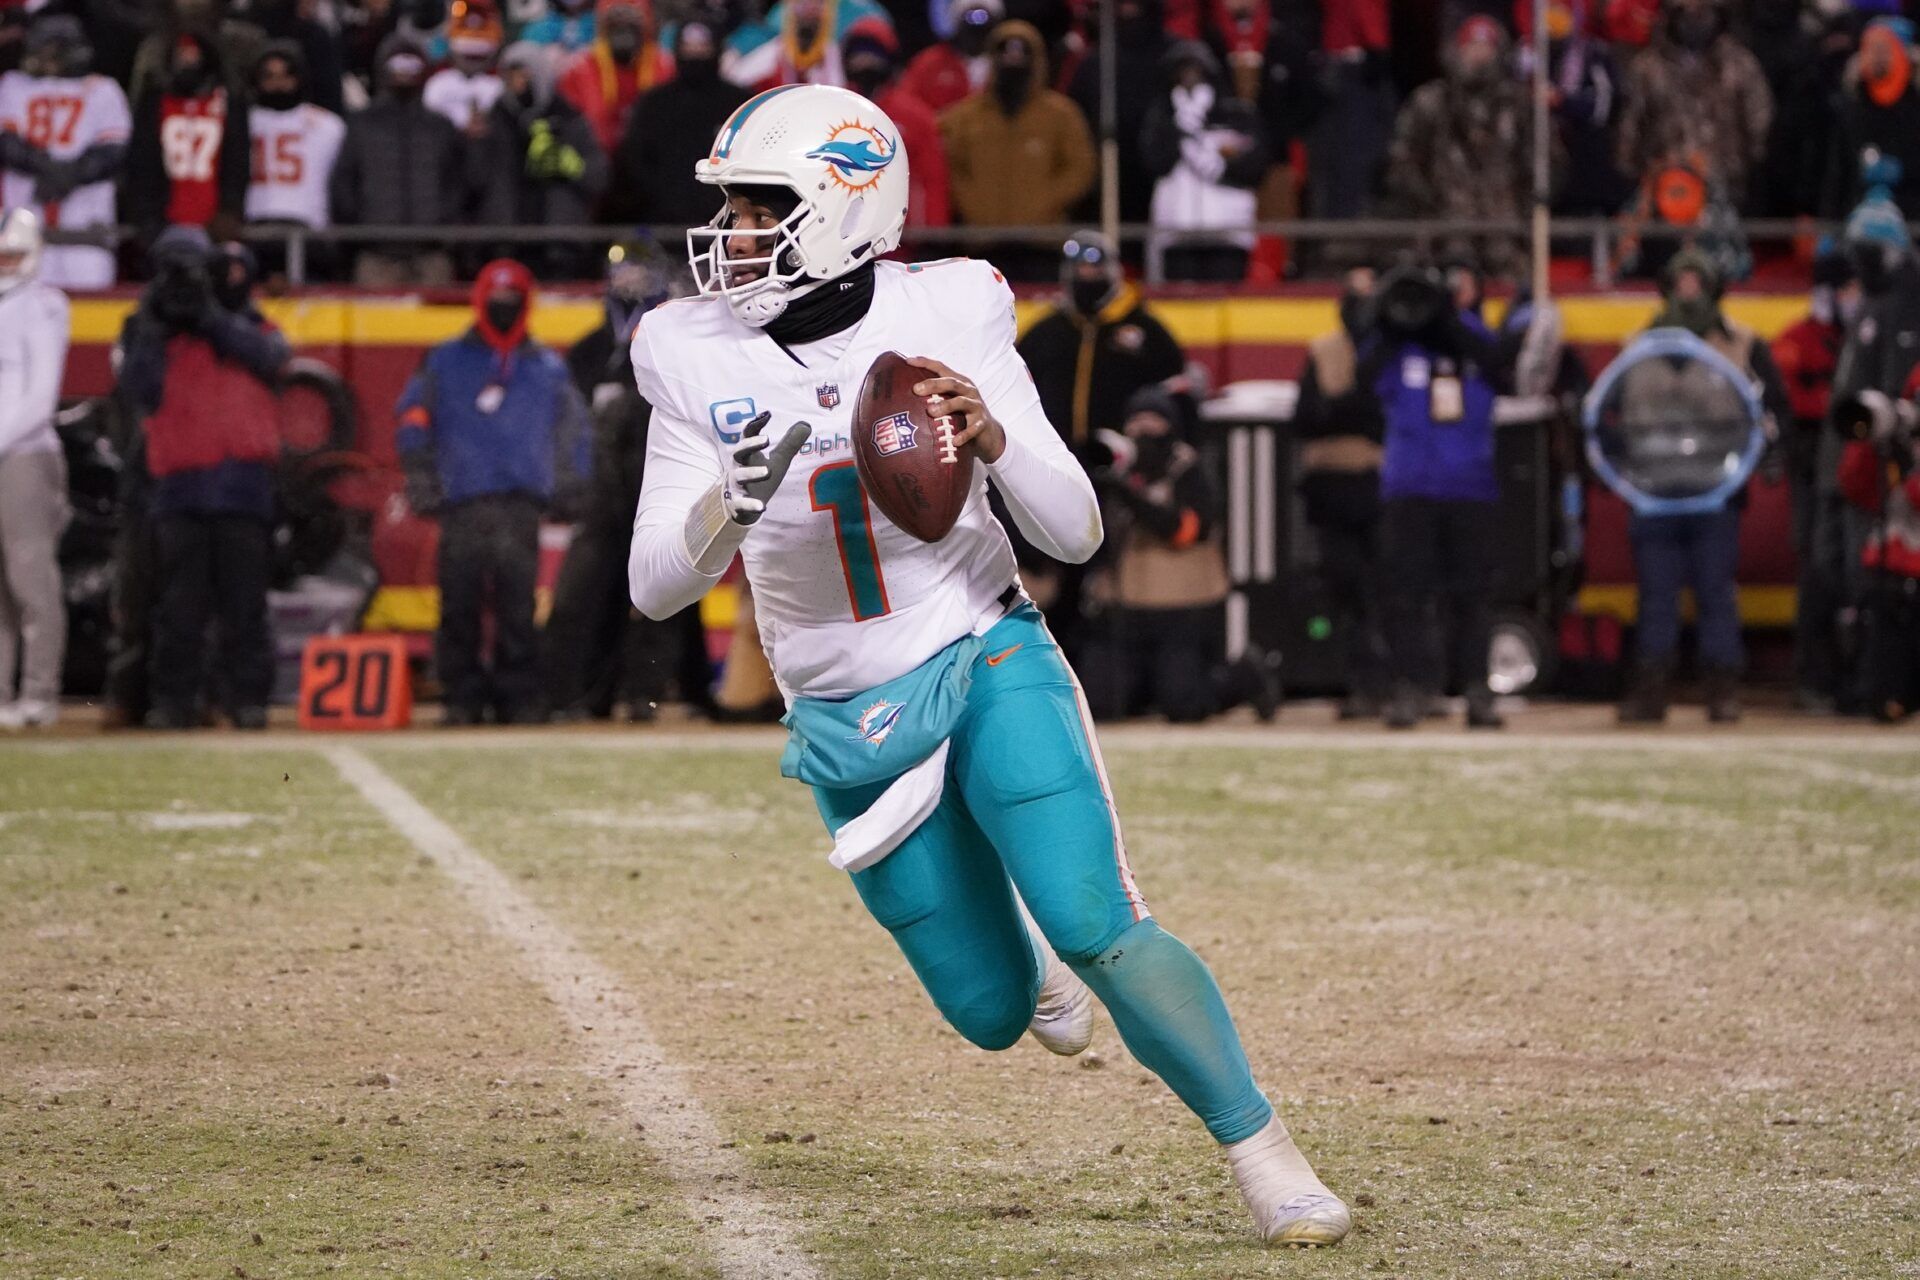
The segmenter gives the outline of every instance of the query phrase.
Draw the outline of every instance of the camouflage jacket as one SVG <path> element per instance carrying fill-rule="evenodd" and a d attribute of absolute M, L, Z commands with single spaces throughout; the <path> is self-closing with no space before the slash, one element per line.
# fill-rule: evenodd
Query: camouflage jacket
<path fill-rule="evenodd" d="M 1690 55 L 1661 37 L 1628 64 L 1617 136 L 1617 162 L 1622 171 L 1637 181 L 1665 164 L 1695 159 L 1739 201 L 1745 192 L 1747 174 L 1764 153 L 1774 113 L 1774 101 L 1759 62 L 1749 50 L 1723 35 L 1703 55 Z"/>
<path fill-rule="evenodd" d="M 1389 154 L 1386 181 L 1394 212 L 1403 216 L 1504 219 L 1524 217 L 1531 200 L 1531 120 L 1524 89 L 1517 81 L 1501 80 L 1483 89 L 1470 90 L 1443 78 L 1417 88 L 1399 114 Z"/>

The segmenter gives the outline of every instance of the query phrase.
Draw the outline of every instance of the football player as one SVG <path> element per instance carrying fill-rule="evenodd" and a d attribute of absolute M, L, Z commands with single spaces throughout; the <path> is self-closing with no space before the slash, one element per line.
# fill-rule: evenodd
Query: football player
<path fill-rule="evenodd" d="M 67 621 L 57 546 L 70 515 L 65 461 L 54 421 L 69 348 L 70 308 L 66 295 L 37 278 L 44 249 L 38 220 L 28 208 L 0 211 L 0 732 L 51 725 L 57 720 Z"/>
<path fill-rule="evenodd" d="M 790 710 L 782 773 L 810 784 L 842 866 L 875 919 L 890 931 L 942 1015 L 974 1044 L 1004 1050 L 1026 1032 L 1060 1055 L 1086 1048 L 1097 995 L 1133 1055 L 1162 1078 L 1220 1140 L 1263 1239 L 1283 1244 L 1336 1244 L 1350 1229 L 1349 1209 L 1319 1181 L 1256 1084 L 1218 987 L 1199 957 L 1154 921 L 1133 877 L 1083 697 L 1073 674 L 1020 585 L 1007 536 L 987 507 L 990 479 L 1026 538 L 1059 560 L 1085 562 L 1103 535 L 1093 487 L 1048 422 L 1015 344 L 1013 294 L 988 262 L 960 259 L 915 265 L 876 261 L 898 245 L 907 214 L 908 162 L 893 121 L 864 97 L 830 86 L 783 86 L 751 98 L 730 116 L 696 174 L 725 198 L 712 224 L 688 232 L 699 296 L 666 304 L 644 316 L 631 349 L 637 382 L 654 411 L 629 567 L 634 602 L 662 619 L 704 596 L 740 552 L 756 600 L 760 633 Z M 897 348 L 926 372 L 914 389 L 935 414 L 956 417 L 982 463 L 953 532 L 930 545 L 893 526 L 862 492 L 850 445 L 859 386 L 876 357 Z"/>

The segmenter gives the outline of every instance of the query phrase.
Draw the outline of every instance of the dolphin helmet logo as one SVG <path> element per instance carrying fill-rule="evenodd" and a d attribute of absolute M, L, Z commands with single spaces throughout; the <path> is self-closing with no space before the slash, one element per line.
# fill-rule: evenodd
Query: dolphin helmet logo
<path fill-rule="evenodd" d="M 807 158 L 825 162 L 830 177 L 844 188 L 855 190 L 871 185 L 893 161 L 898 153 L 897 143 L 872 127 L 854 122 L 844 122 L 835 127 L 826 142 L 807 153 Z"/>

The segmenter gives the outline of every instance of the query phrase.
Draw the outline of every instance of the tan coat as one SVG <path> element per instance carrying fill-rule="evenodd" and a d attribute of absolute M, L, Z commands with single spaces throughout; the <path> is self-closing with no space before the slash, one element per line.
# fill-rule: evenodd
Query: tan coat
<path fill-rule="evenodd" d="M 1096 155 L 1086 120 L 1071 99 L 1046 87 L 1045 44 L 1036 30 L 1024 22 L 1008 21 L 996 27 L 989 47 L 992 51 L 1009 38 L 1024 37 L 1034 51 L 1032 94 L 1015 117 L 1008 117 L 990 90 L 971 95 L 941 115 L 939 121 L 949 165 L 951 197 L 955 223 L 978 226 L 1046 224 L 1068 221 L 1071 209 L 1091 188 L 1096 176 Z"/>

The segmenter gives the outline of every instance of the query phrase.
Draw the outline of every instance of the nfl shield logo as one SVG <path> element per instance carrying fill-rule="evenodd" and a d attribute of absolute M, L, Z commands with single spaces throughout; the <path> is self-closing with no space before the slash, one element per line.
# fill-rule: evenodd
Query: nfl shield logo
<path fill-rule="evenodd" d="M 872 429 L 875 448 L 880 456 L 890 456 L 917 447 L 917 430 L 907 413 L 899 413 L 873 423 Z"/>
<path fill-rule="evenodd" d="M 841 393 L 837 383 L 819 384 L 816 393 L 818 402 L 821 407 L 827 409 L 833 409 L 840 403 Z"/>

